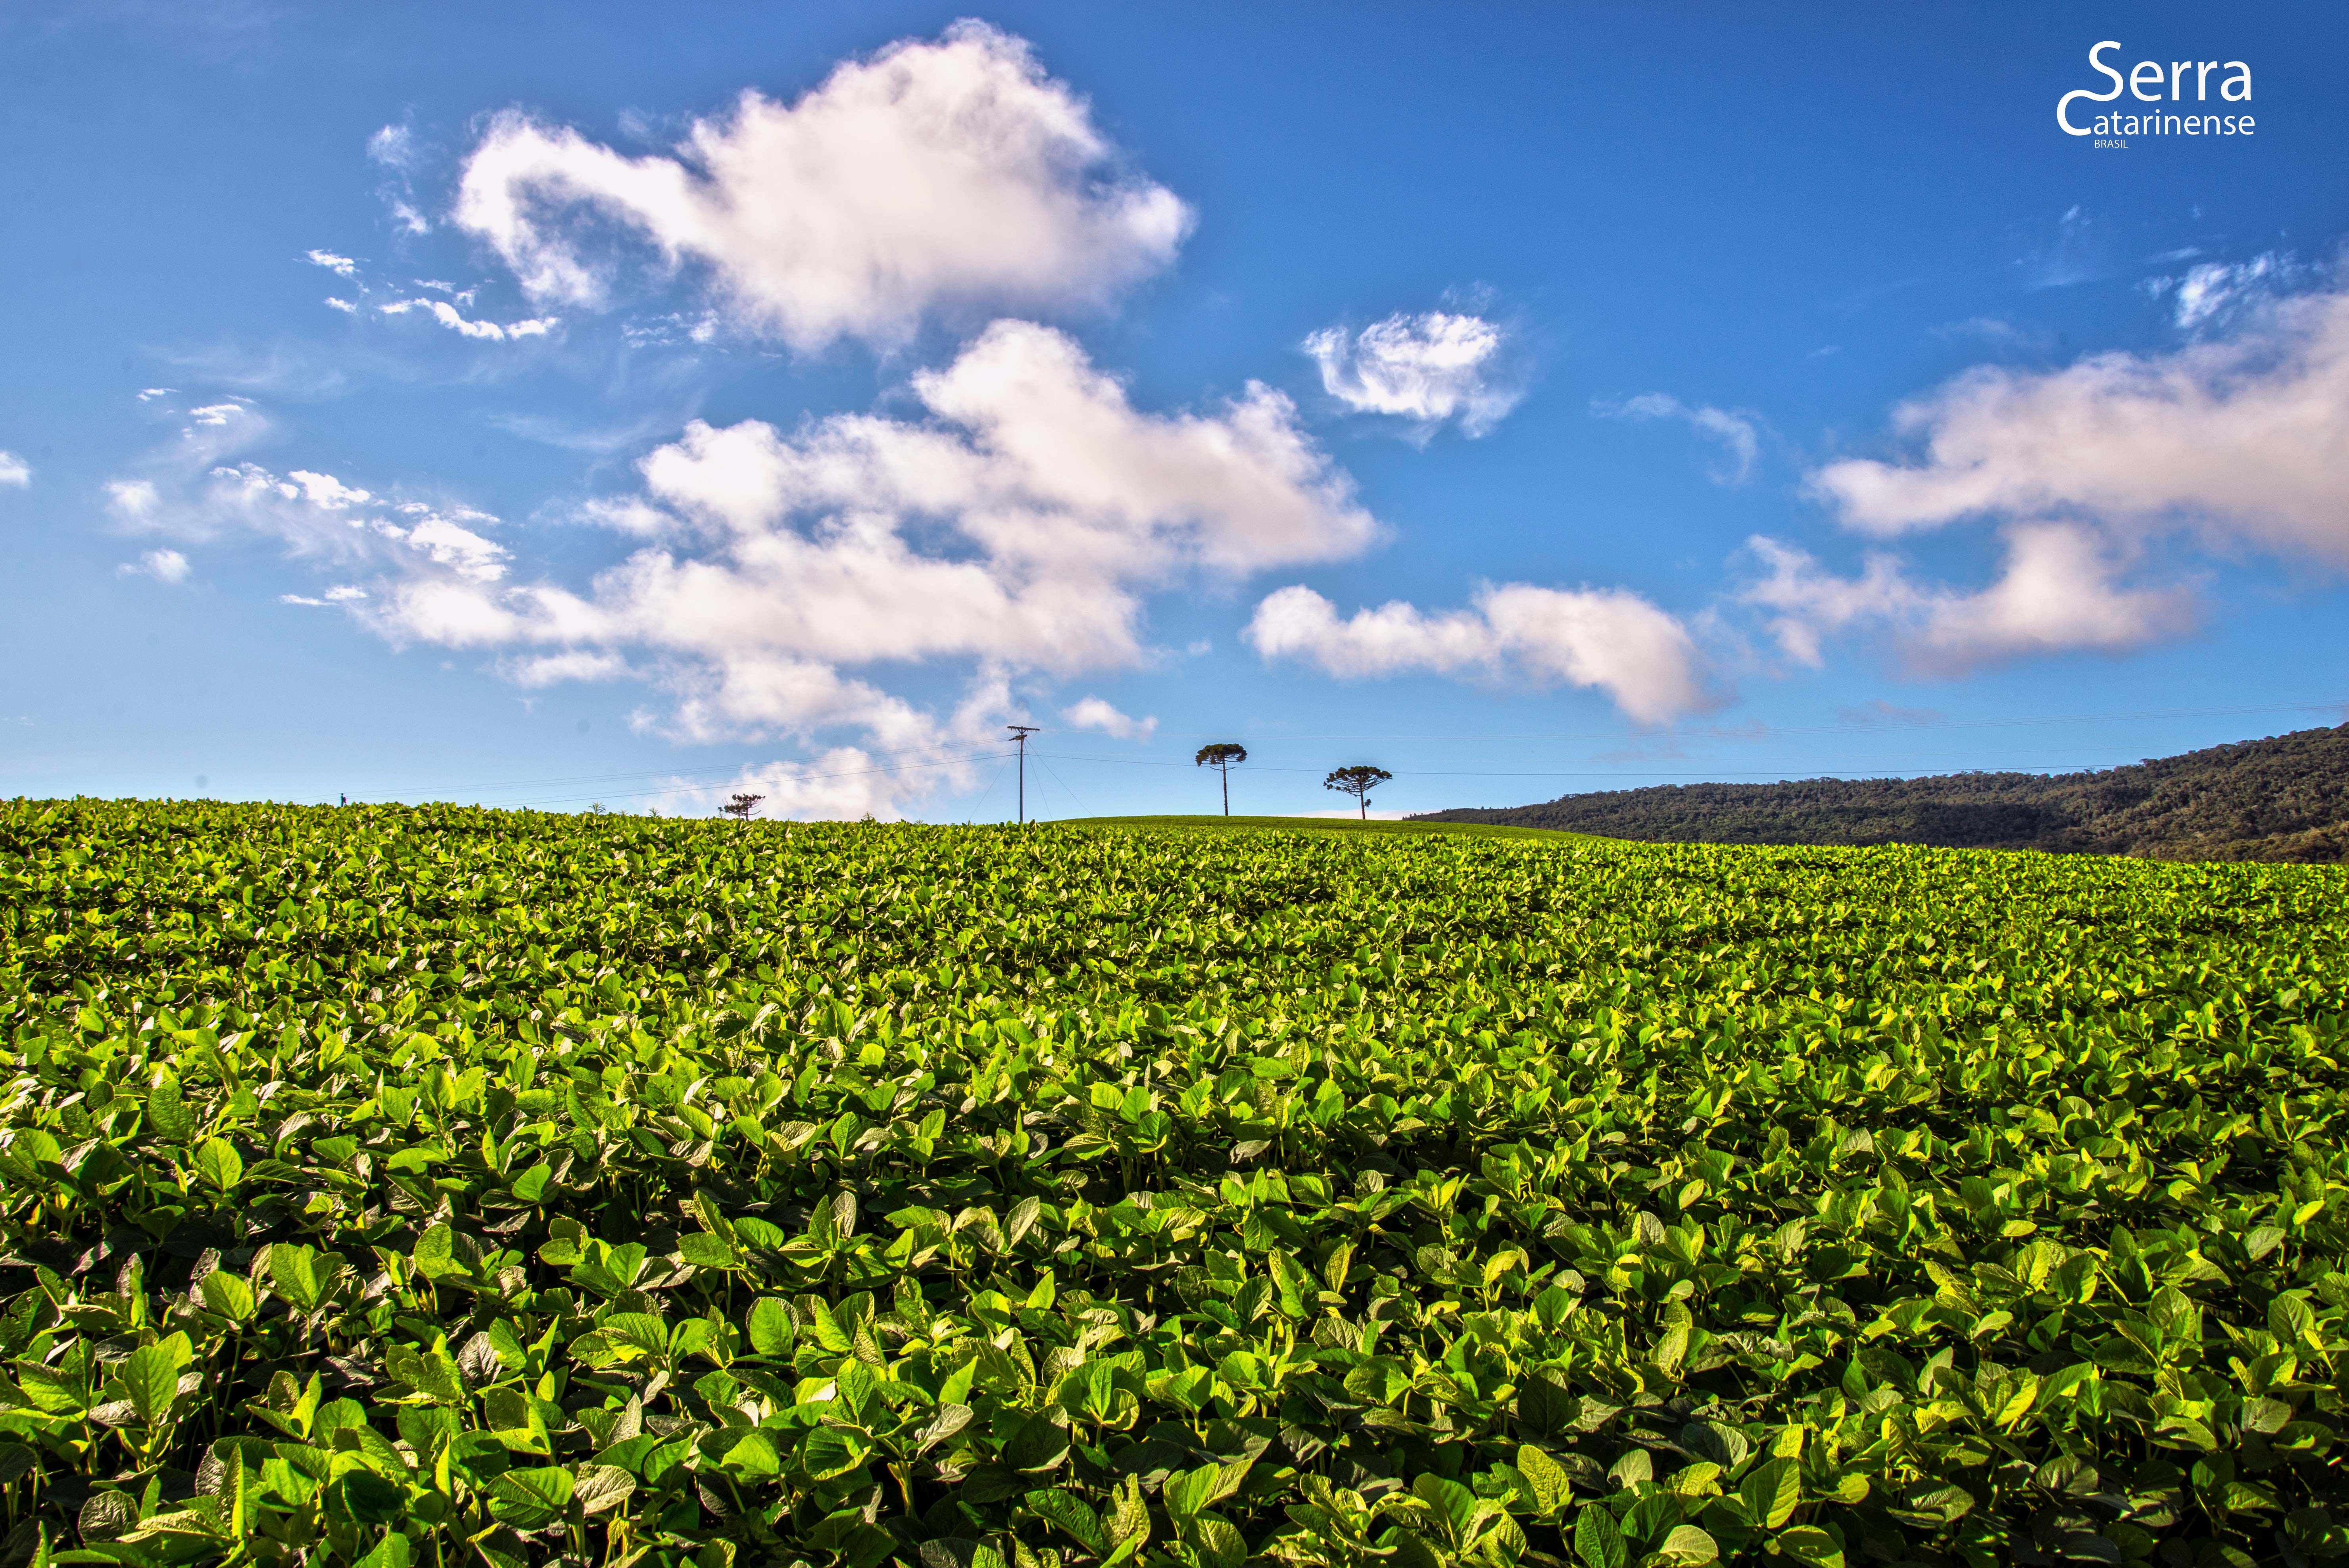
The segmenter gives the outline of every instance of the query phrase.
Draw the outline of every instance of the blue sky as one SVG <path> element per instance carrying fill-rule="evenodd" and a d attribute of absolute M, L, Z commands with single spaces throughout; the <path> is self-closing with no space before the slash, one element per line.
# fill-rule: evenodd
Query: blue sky
<path fill-rule="evenodd" d="M 1506 804 L 1656 782 L 2100 765 L 2344 719 L 2342 566 L 2349 563 L 2349 190 L 2336 171 L 2349 106 L 2328 75 L 2349 34 L 2338 8 L 2110 5 L 1636 13 L 1613 7 L 1396 5 L 864 7 L 300 6 L 114 4 L 0 12 L 0 281 L 15 306 L 0 327 L 0 794 L 478 801 L 696 813 L 746 787 L 780 815 L 1001 818 L 1012 806 L 1001 724 L 1040 724 L 1028 801 L 1043 816 L 1210 808 L 1200 743 L 1246 743 L 1236 808 L 1336 809 L 1320 774 L 1356 762 L 1392 769 L 1380 810 Z M 2253 115 L 2252 133 L 2074 138 L 2054 119 L 2064 92 L 2108 90 L 2088 51 L 2161 66 L 2160 99 L 2075 102 L 2073 114 Z"/>

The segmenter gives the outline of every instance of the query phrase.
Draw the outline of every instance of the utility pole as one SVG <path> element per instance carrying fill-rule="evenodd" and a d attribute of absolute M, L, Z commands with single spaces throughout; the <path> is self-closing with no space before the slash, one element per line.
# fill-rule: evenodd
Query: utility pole
<path fill-rule="evenodd" d="M 1040 732 L 1039 727 L 1011 724 L 1007 724 L 1006 728 L 1013 732 L 1019 747 L 1019 821 L 1024 826 L 1024 774 L 1025 744 L 1030 735 Z"/>

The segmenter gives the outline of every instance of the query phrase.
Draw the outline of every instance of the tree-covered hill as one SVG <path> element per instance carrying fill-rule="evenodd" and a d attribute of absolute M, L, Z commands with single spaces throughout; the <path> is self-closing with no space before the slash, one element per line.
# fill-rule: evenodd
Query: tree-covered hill
<path fill-rule="evenodd" d="M 1564 829 L 1634 840 L 1754 844 L 1865 845 L 1887 843 L 2118 854 L 2173 859 L 2339 862 L 2349 858 L 2349 723 L 2222 746 L 2108 770 L 2070 774 L 1977 773 L 1909 779 L 1815 779 L 1761 784 L 1708 784 L 1575 794 L 1523 807 L 1444 810 L 1418 819 Z"/>

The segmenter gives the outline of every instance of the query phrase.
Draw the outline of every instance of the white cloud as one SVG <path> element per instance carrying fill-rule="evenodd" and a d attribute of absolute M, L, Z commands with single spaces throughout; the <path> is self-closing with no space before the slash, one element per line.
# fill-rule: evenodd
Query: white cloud
<path fill-rule="evenodd" d="M 356 302 L 335 296 L 326 296 L 323 301 L 327 306 L 350 315 L 356 315 L 358 307 Z"/>
<path fill-rule="evenodd" d="M 1307 337 L 1301 348 L 1318 362 L 1324 390 L 1356 411 L 1394 416 L 1412 421 L 1422 441 L 1446 421 L 1456 418 L 1464 433 L 1473 438 L 1485 433 L 1520 401 L 1522 389 L 1502 380 L 1500 364 L 1506 337 L 1496 325 L 1474 315 L 1431 312 L 1413 317 L 1398 313 L 1350 335 L 1344 327 L 1327 327 Z"/>
<path fill-rule="evenodd" d="M 26 488 L 29 485 L 33 471 L 26 460 L 12 452 L 0 449 L 0 487 Z"/>
<path fill-rule="evenodd" d="M 126 563 L 117 567 L 118 576 L 143 576 L 166 584 L 179 584 L 191 575 L 191 564 L 181 553 L 168 548 L 145 552 L 138 563 Z"/>
<path fill-rule="evenodd" d="M 1731 464 L 1712 473 L 1717 483 L 1738 484 L 1749 477 L 1758 454 L 1759 436 L 1754 418 L 1707 405 L 1691 405 L 1662 392 L 1651 392 L 1618 401 L 1595 400 L 1591 410 L 1600 416 L 1645 420 L 1670 419 L 1683 420 L 1698 431 L 1723 444 Z"/>
<path fill-rule="evenodd" d="M 347 279 L 356 278 L 357 264 L 354 258 L 338 254 L 323 249 L 312 249 L 305 254 L 305 259 L 312 264 L 327 269 Z"/>
<path fill-rule="evenodd" d="M 538 689 L 570 681 L 596 682 L 622 678 L 633 673 L 625 659 L 611 652 L 588 649 L 570 649 L 562 652 L 527 657 L 511 661 L 504 669 L 507 678 L 526 689 Z"/>
<path fill-rule="evenodd" d="M 150 388 L 140 390 L 136 395 L 140 401 L 148 402 L 175 394 L 177 389 L 164 388 Z"/>
<path fill-rule="evenodd" d="M 838 67 L 822 85 L 788 107 L 747 91 L 726 117 L 697 120 L 673 156 L 630 157 L 513 110 L 497 116 L 465 163 L 454 220 L 495 248 L 534 297 L 595 308 L 611 298 L 620 263 L 598 240 L 616 227 L 651 244 L 668 270 L 691 262 L 707 268 L 718 297 L 740 327 L 810 351 L 846 336 L 890 346 L 905 340 L 935 307 L 1048 310 L 1098 305 L 1168 264 L 1193 221 L 1189 210 L 1166 188 L 1123 171 L 1081 99 L 1043 73 L 1024 41 L 967 20 L 934 42 L 905 41 Z"/>
<path fill-rule="evenodd" d="M 378 195 L 386 202 L 399 230 L 412 236 L 429 233 L 432 225 L 414 205 L 413 178 L 426 161 L 426 150 L 408 123 L 384 125 L 367 140 L 367 150 L 369 159 L 388 171 L 391 177 L 378 189 Z"/>
<path fill-rule="evenodd" d="M 115 509 L 125 524 L 201 538 L 240 530 L 346 574 L 361 566 L 369 597 L 347 607 L 387 639 L 490 651 L 509 679 L 532 689 L 567 680 L 642 680 L 667 699 L 649 725 L 680 738 L 845 736 L 877 757 L 992 743 L 1015 676 L 1072 677 L 1149 662 L 1144 607 L 1154 593 L 1358 554 L 1379 532 L 1345 476 L 1301 428 L 1288 399 L 1258 384 L 1213 409 L 1142 410 L 1061 332 L 1008 320 L 990 327 L 948 365 L 911 378 L 915 416 L 836 415 L 787 432 L 756 421 L 721 428 L 697 422 L 640 462 L 641 487 L 583 509 L 580 520 L 632 540 L 632 554 L 583 587 L 515 578 L 506 549 L 478 513 L 400 500 L 315 470 L 268 471 L 232 450 L 266 425 L 260 413 L 237 404 L 226 429 L 188 427 L 179 446 L 118 483 Z M 944 715 L 894 691 L 898 672 L 943 665 L 966 682 L 960 706 Z M 1152 724 L 1088 698 L 1069 709 L 1070 721 L 1145 737 Z M 905 774 L 909 792 L 966 776 L 927 767 Z"/>
<path fill-rule="evenodd" d="M 386 124 L 370 136 L 367 144 L 367 156 L 374 161 L 395 171 L 409 171 L 414 168 L 419 158 L 419 148 L 412 128 L 406 124 Z"/>
<path fill-rule="evenodd" d="M 2246 312 L 2271 302 L 2278 293 L 2303 278 L 2309 270 L 2288 256 L 2270 251 L 2240 264 L 2210 263 L 2194 266 L 2182 275 L 2154 279 L 2146 287 L 2157 297 L 2173 298 L 2176 325 L 2189 331 L 2230 323 Z"/>
<path fill-rule="evenodd" d="M 551 317 L 529 318 L 506 324 L 467 318 L 447 301 L 410 298 L 380 305 L 375 308 L 383 315 L 400 315 L 419 310 L 465 337 L 488 341 L 508 341 L 549 335 L 560 323 L 559 318 Z"/>
<path fill-rule="evenodd" d="M 1242 635 L 1264 658 L 1295 658 L 1343 679 L 1427 672 L 1515 680 L 1542 686 L 1561 682 L 1602 691 L 1635 722 L 1658 724 L 1720 705 L 1707 680 L 1703 660 L 1682 623 L 1635 594 L 1620 590 L 1561 590 L 1512 583 L 1479 590 L 1472 608 L 1431 615 L 1400 600 L 1340 619 L 1330 600 L 1302 585 L 1280 589 L 1263 600 Z"/>
<path fill-rule="evenodd" d="M 292 556 L 347 566 L 366 566 L 402 576 L 478 584 L 496 582 L 506 571 L 507 550 L 477 530 L 498 520 L 471 509 L 391 499 L 324 472 L 298 468 L 281 474 L 238 456 L 269 434 L 272 423 L 259 410 L 239 400 L 191 410 L 176 440 L 145 459 L 140 474 L 110 480 L 103 485 L 109 511 L 123 529 L 194 543 L 254 536 L 274 541 Z M 328 590 L 327 601 L 354 603 L 367 595 L 356 586 Z"/>
<path fill-rule="evenodd" d="M 1354 504 L 1349 483 L 1299 429 L 1288 400 L 1258 385 L 1216 412 L 1143 413 L 1060 332 L 1009 321 L 989 328 L 948 368 L 916 376 L 912 389 L 933 417 L 922 422 L 836 415 L 788 436 L 757 421 L 720 429 L 698 422 L 641 462 L 645 492 L 589 509 L 585 520 L 651 541 L 581 595 L 546 587 L 481 593 L 466 613 L 438 586 L 408 625 L 425 640 L 536 643 L 655 651 L 669 659 L 678 731 L 699 735 L 807 731 L 869 712 L 893 745 L 922 731 L 910 708 L 842 673 L 842 667 L 960 659 L 1065 675 L 1141 663 L 1143 597 L 1205 572 L 1225 575 L 1348 556 L 1370 542 L 1377 524 Z"/>
<path fill-rule="evenodd" d="M 1909 668 L 1922 675 L 1954 676 L 2013 658 L 2081 650 L 2125 652 L 2186 633 L 2196 620 L 2193 597 L 2184 589 L 2123 587 L 2128 563 L 2092 528 L 2073 523 L 2042 521 L 2012 524 L 2003 530 L 2004 565 L 1997 581 L 1974 592 L 1916 585 L 1892 556 L 1872 554 L 1861 576 L 1845 579 L 1824 570 L 1807 553 L 1761 536 L 1749 542 L 1768 575 L 1739 590 L 1740 599 L 1770 611 L 1769 630 L 1788 658 L 1815 668 L 1822 662 L 1822 644 L 1829 636 L 1857 631 L 1884 631 Z"/>
<path fill-rule="evenodd" d="M 2349 565 L 2349 294 L 2328 291 L 2265 306 L 2236 334 L 2155 355 L 2108 353 L 2044 373 L 1980 366 L 1896 411 L 1895 429 L 1924 447 L 1915 462 L 1845 460 L 1811 474 L 1813 491 L 1837 508 L 1847 525 L 1885 536 L 1976 517 L 2029 520 L 2060 515 L 2096 524 L 2117 544 L 2186 529 L 2213 545 Z"/>
<path fill-rule="evenodd" d="M 1106 701 L 1096 696 L 1088 696 L 1061 711 L 1062 722 L 1074 729 L 1097 731 L 1118 740 L 1148 741 L 1155 732 L 1158 721 L 1154 717 L 1135 719 L 1125 714 Z"/>
<path fill-rule="evenodd" d="M 825 821 L 901 820 L 905 806 L 929 790 L 929 775 L 916 767 L 877 758 L 859 747 L 836 747 L 806 763 L 775 762 L 747 767 L 729 782 L 716 786 L 678 783 L 663 797 L 662 807 L 675 814 L 711 815 L 739 793 L 762 796 L 750 814 L 757 818 Z"/>

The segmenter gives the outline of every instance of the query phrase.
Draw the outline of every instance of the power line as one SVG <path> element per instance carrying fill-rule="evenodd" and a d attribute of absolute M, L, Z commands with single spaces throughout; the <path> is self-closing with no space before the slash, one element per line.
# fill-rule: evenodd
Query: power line
<path fill-rule="evenodd" d="M 1645 769 L 1585 770 L 1404 770 L 1398 771 L 1396 777 L 1511 777 L 1547 778 L 1715 777 L 1727 774 L 1736 776 L 1787 776 L 1785 769 L 1745 770 L 1701 770 L 1681 773 Z M 1105 757 L 1080 754 L 1038 753 L 1037 757 L 1118 765 L 1180 768 L 1184 764 L 1143 759 Z M 1969 770 L 1976 772 L 2063 772 L 2093 770 L 2095 763 L 2009 764 L 2002 768 Z M 1313 774 L 1321 769 L 1250 763 L 1253 771 Z M 1887 774 L 1949 772 L 1944 763 L 1886 768 Z"/>

